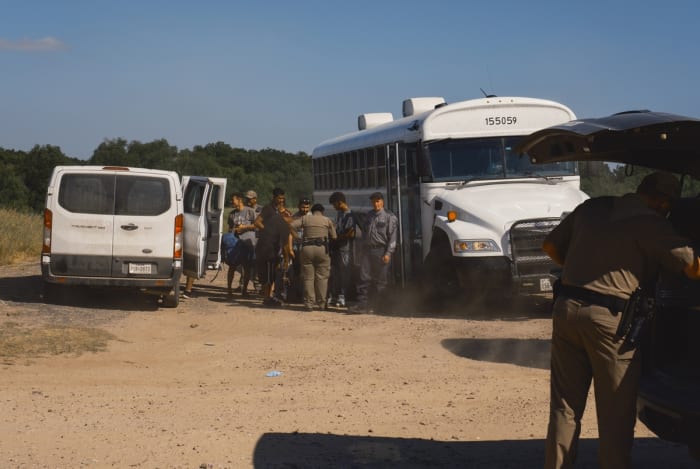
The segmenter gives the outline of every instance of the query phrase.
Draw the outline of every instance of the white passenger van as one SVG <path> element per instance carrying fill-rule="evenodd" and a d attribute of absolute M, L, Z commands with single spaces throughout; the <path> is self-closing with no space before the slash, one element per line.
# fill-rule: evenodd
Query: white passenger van
<path fill-rule="evenodd" d="M 47 190 L 41 263 L 46 297 L 61 295 L 63 285 L 130 287 L 157 294 L 165 307 L 177 307 L 179 300 L 180 277 L 182 273 L 197 278 L 203 277 L 207 268 L 218 268 L 220 261 L 219 253 L 226 180 L 219 178 L 185 177 L 182 185 L 176 172 L 149 169 L 109 166 L 57 166 L 54 170 Z"/>
<path fill-rule="evenodd" d="M 507 292 L 537 293 L 551 290 L 551 271 L 555 266 L 541 250 L 542 239 L 559 223 L 561 215 L 571 211 L 587 197 L 579 188 L 580 178 L 574 161 L 535 166 L 512 150 L 523 137 L 541 128 L 573 120 L 576 116 L 569 108 L 553 101 L 521 97 L 489 97 L 447 104 L 443 98 L 430 97 L 406 99 L 403 104 L 403 117 L 394 120 L 392 113 L 363 114 L 358 117 L 358 130 L 323 142 L 313 149 L 314 199 L 325 202 L 334 191 L 343 191 L 354 213 L 371 209 L 369 195 L 377 190 L 384 194 L 388 208 L 399 217 L 398 247 L 393 259 L 394 277 L 399 285 L 418 277 L 423 288 L 437 297 L 461 293 L 473 298 L 490 289 L 502 297 Z"/>

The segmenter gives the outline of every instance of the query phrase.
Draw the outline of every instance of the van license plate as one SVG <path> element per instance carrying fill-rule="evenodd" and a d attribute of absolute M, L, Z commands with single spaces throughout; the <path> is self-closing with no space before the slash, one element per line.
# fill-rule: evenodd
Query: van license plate
<path fill-rule="evenodd" d="M 129 263 L 129 274 L 152 274 L 152 265 L 147 263 Z"/>
<path fill-rule="evenodd" d="M 544 292 L 547 291 L 552 291 L 551 279 L 547 278 L 543 278 L 541 279 L 540 280 L 540 291 Z"/>

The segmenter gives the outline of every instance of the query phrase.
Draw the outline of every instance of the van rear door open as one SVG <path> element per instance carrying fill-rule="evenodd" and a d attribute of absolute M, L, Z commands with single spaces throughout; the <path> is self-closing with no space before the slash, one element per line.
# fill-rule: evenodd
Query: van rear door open
<path fill-rule="evenodd" d="M 225 198 L 226 178 L 210 178 L 195 176 L 184 176 L 182 180 L 184 208 L 184 239 L 183 272 L 190 277 L 200 278 L 204 276 L 207 269 L 218 269 L 221 261 L 220 250 L 221 234 L 223 230 L 223 211 Z"/>

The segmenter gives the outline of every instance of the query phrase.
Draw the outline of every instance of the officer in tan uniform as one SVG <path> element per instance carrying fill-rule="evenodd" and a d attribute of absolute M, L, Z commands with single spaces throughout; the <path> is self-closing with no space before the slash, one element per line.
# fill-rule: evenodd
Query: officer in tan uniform
<path fill-rule="evenodd" d="M 304 290 L 303 296 L 305 308 L 308 312 L 317 309 L 325 309 L 328 285 L 328 280 L 330 273 L 329 239 L 337 239 L 335 228 L 331 220 L 323 215 L 324 207 L 320 204 L 316 204 L 311 207 L 311 212 L 292 222 L 291 227 L 293 232 L 301 230 L 301 267 Z"/>
<path fill-rule="evenodd" d="M 700 260 L 694 253 L 689 240 L 677 235 L 666 218 L 670 205 L 680 194 L 680 184 L 675 177 L 667 173 L 656 172 L 645 177 L 635 193 L 617 197 L 602 197 L 588 200 L 579 206 L 552 231 L 543 244 L 543 249 L 556 262 L 563 265 L 561 283 L 553 308 L 553 329 L 551 349 L 551 383 L 550 414 L 546 444 L 545 468 L 574 467 L 582 418 L 591 381 L 594 385 L 599 438 L 599 463 L 601 468 L 629 468 L 636 416 L 636 398 L 640 369 L 637 351 L 615 336 L 625 302 L 638 286 L 653 285 L 659 270 L 683 272 L 690 278 L 700 279 Z"/>

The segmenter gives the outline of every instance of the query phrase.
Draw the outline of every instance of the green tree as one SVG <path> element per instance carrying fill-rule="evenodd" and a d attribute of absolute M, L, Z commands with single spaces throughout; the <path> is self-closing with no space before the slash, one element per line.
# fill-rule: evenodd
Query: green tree
<path fill-rule="evenodd" d="M 64 155 L 59 146 L 43 145 L 44 146 L 35 145 L 25 157 L 20 160 L 19 168 L 22 173 L 23 180 L 28 192 L 28 208 L 35 212 L 39 212 L 43 210 L 45 204 L 46 190 L 51 175 L 55 166 L 69 164 L 76 164 L 77 160 Z"/>
<path fill-rule="evenodd" d="M 98 146 L 93 153 L 92 157 L 88 160 L 89 164 L 105 166 L 131 166 L 127 150 L 127 141 L 121 137 L 117 139 L 105 140 L 101 143 Z"/>

